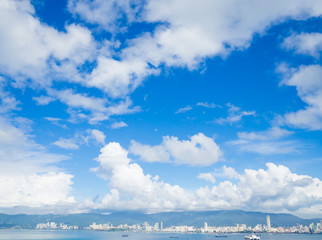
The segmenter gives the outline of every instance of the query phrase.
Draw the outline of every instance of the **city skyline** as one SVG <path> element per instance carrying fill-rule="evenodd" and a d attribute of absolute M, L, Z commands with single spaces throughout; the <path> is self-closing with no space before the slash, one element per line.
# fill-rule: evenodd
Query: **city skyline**
<path fill-rule="evenodd" d="M 320 0 L 254 0 L 202 1 L 184 0 L 44 0 L 1 0 L 0 8 L 0 212 L 8 214 L 83 213 L 90 212 L 109 213 L 113 211 L 135 211 L 148 213 L 183 211 L 238 210 L 276 213 L 287 213 L 306 218 L 322 217 L 322 70 L 321 61 L 322 39 L 322 5 Z"/>
<path fill-rule="evenodd" d="M 252 227 L 242 223 L 238 224 L 234 226 L 208 226 L 208 222 L 204 222 L 204 226 L 199 228 L 199 227 L 183 225 L 174 225 L 168 226 L 164 228 L 163 222 L 156 222 L 153 226 L 146 222 L 139 224 L 121 224 L 117 226 L 113 226 L 110 222 L 101 224 L 97 224 L 94 222 L 87 227 L 80 228 L 79 226 L 67 225 L 62 223 L 58 224 L 54 222 L 38 223 L 35 229 L 49 229 L 54 230 L 58 229 L 65 230 L 78 230 L 82 229 L 86 230 L 103 231 L 116 231 L 120 230 L 125 231 L 135 231 L 133 232 L 141 231 L 146 232 L 187 233 L 222 233 L 255 232 L 284 233 L 315 233 L 319 234 L 322 233 L 322 220 L 316 224 L 312 222 L 309 226 L 304 226 L 301 224 L 297 224 L 297 226 L 287 227 L 278 226 L 274 227 L 270 227 L 270 217 L 271 216 L 267 215 L 267 221 L 266 225 L 261 224 L 259 223 Z"/>

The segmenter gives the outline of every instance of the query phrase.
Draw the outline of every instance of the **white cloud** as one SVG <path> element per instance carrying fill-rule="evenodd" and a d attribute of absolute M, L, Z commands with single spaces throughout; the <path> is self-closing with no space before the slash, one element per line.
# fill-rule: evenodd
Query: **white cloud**
<path fill-rule="evenodd" d="M 55 29 L 40 22 L 38 18 L 34 17 L 34 7 L 27 1 L 9 1 L 5 0 L 1 2 L 0 29 L 3 34 L 0 37 L 0 72 L 15 79 L 14 87 L 24 87 L 28 81 L 28 87 L 41 87 L 47 91 L 48 96 L 41 96 L 32 98 L 40 105 L 45 105 L 57 99 L 72 108 L 84 109 L 93 113 L 88 117 L 90 122 L 95 123 L 105 120 L 111 115 L 118 114 L 117 110 L 123 110 L 121 114 L 140 111 L 138 107 L 131 109 L 125 109 L 131 102 L 128 98 L 118 104 L 117 102 L 111 103 L 102 98 L 95 98 L 83 93 L 76 93 L 70 89 L 57 91 L 52 88 L 52 81 L 65 81 L 75 83 L 87 87 L 96 87 L 108 93 L 110 97 L 124 97 L 132 91 L 140 84 L 144 77 L 156 71 L 148 68 L 148 63 L 131 59 L 120 62 L 110 58 L 110 42 L 106 41 L 101 43 L 95 42 L 89 29 L 74 24 L 65 26 L 67 32 L 60 32 Z M 81 70 L 86 61 L 90 63 L 97 60 L 97 67 L 88 72 Z M 73 117 L 77 119 L 80 115 L 76 113 Z"/>
<path fill-rule="evenodd" d="M 82 119 L 88 119 L 90 124 L 95 124 L 101 121 L 107 120 L 110 116 L 117 115 L 131 114 L 136 113 L 141 111 L 141 108 L 138 106 L 132 106 L 132 100 L 128 97 L 119 101 L 110 102 L 105 98 L 99 98 L 91 96 L 81 93 L 75 93 L 72 89 L 68 89 L 57 91 L 53 89 L 46 89 L 50 96 L 42 96 L 38 98 L 32 98 L 40 104 L 45 104 L 53 99 L 59 99 L 61 102 L 66 104 L 69 108 L 68 112 L 71 116 L 70 122 L 73 122 Z"/>
<path fill-rule="evenodd" d="M 227 104 L 228 108 L 229 106 L 228 112 L 228 116 L 225 118 L 219 118 L 214 120 L 213 122 L 215 123 L 222 124 L 227 124 L 225 123 L 232 124 L 241 121 L 244 116 L 255 116 L 257 112 L 253 111 L 243 111 L 238 107 L 231 104 Z"/>
<path fill-rule="evenodd" d="M 77 14 L 90 23 L 97 23 L 104 28 L 113 31 L 119 27 L 116 20 L 124 14 L 130 23 L 133 19 L 137 21 L 144 21 L 158 24 L 152 33 L 144 33 L 133 39 L 128 40 L 125 48 L 120 50 L 120 54 L 114 59 L 109 51 L 97 55 L 97 66 L 90 74 L 85 77 L 84 85 L 101 89 L 111 97 L 116 98 L 123 97 L 130 93 L 138 87 L 146 77 L 152 74 L 158 74 L 162 65 L 173 67 L 186 67 L 190 69 L 198 68 L 199 64 L 206 58 L 218 55 L 226 55 L 234 49 L 241 50 L 249 46 L 254 33 L 262 33 L 272 25 L 291 18 L 302 19 L 320 15 L 322 11 L 319 1 L 315 0 L 307 1 L 303 0 L 289 1 L 259 1 L 255 2 L 248 0 L 241 4 L 237 1 L 227 1 L 223 3 L 209 0 L 203 0 L 196 3 L 192 1 L 167 1 L 151 0 L 146 2 L 144 7 L 140 1 L 127 0 L 106 2 L 99 0 L 91 1 L 83 0 L 78 2 L 70 0 L 69 5 L 70 12 Z M 229 119 L 233 121 L 238 121 L 237 115 L 235 119 Z M 245 111 L 244 115 L 249 114 Z M 144 10 L 140 11 L 143 6 Z"/>
<path fill-rule="evenodd" d="M 112 129 L 117 129 L 129 126 L 124 122 L 122 121 L 118 122 L 114 122 L 111 126 Z"/>
<path fill-rule="evenodd" d="M 303 147 L 303 144 L 301 144 L 295 141 L 267 141 L 263 142 L 249 141 L 238 140 L 236 141 L 229 142 L 231 143 L 238 146 L 240 150 L 250 152 L 267 155 L 272 154 L 286 154 L 299 152 Z"/>
<path fill-rule="evenodd" d="M 304 18 L 304 12 L 309 16 L 320 16 L 322 8 L 318 1 L 305 1 L 301 0 L 293 1 L 244 1 L 242 4 L 237 1 L 230 1 L 220 2 L 208 0 L 202 0 L 197 3 L 191 0 L 186 1 L 182 0 L 174 1 L 152 0 L 147 2 L 144 14 L 143 19 L 149 22 L 162 22 L 167 23 L 167 27 L 162 26 L 156 29 L 153 35 L 145 35 L 133 41 L 133 47 L 124 51 L 126 55 L 137 56 L 141 56 L 156 67 L 162 63 L 171 66 L 186 66 L 189 68 L 195 68 L 204 58 L 211 57 L 215 55 L 224 55 L 233 49 L 242 49 L 249 46 L 251 40 L 254 33 L 262 33 L 271 25 L 279 22 L 287 18 Z"/>
<path fill-rule="evenodd" d="M 30 208 L 43 208 L 47 206 L 63 205 L 61 204 L 69 205 L 75 203 L 73 197 L 68 196 L 71 190 L 72 178 L 74 176 L 61 172 L 50 172 L 46 173 L 36 173 L 28 175 L 19 175 L 15 176 L 1 175 L 0 178 L 1 185 L 0 186 L 0 191 L 2 196 L 0 200 L 0 206 L 8 208 L 24 205 Z"/>
<path fill-rule="evenodd" d="M 257 209 L 261 211 L 280 212 L 297 212 L 298 214 L 305 213 L 307 209 L 313 206 L 320 213 L 319 206 L 321 206 L 322 195 L 321 194 L 322 183 L 319 179 L 304 175 L 299 175 L 292 173 L 287 167 L 280 165 L 276 165 L 272 163 L 267 163 L 267 170 L 262 169 L 256 170 L 246 169 L 243 174 L 240 175 L 238 182 L 234 184 L 228 181 L 222 182 L 210 189 L 208 188 L 203 188 L 199 189 L 197 194 L 204 199 L 204 201 L 211 205 L 216 205 L 225 206 L 230 208 Z"/>
<path fill-rule="evenodd" d="M 79 149 L 79 146 L 76 144 L 74 139 L 70 139 L 60 138 L 60 139 L 54 142 L 53 144 L 59 147 L 70 150 L 75 150 Z"/>
<path fill-rule="evenodd" d="M 228 142 L 233 145 L 238 146 L 239 149 L 243 151 L 252 152 L 260 154 L 284 154 L 293 153 L 298 151 L 304 146 L 295 141 L 287 140 L 282 139 L 294 134 L 290 131 L 279 127 L 274 126 L 265 131 L 253 132 L 237 132 L 238 140 Z"/>
<path fill-rule="evenodd" d="M 57 168 L 56 164 L 63 160 L 67 160 L 66 156 L 56 154 L 48 153 L 45 148 L 32 140 L 22 128 L 17 127 L 15 121 L 1 117 L 0 123 L 0 194 L 2 197 L 0 201 L 0 208 L 6 209 L 18 207 L 30 207 L 35 209 L 41 209 L 46 212 L 60 208 L 68 209 L 71 204 L 75 204 L 74 198 L 70 195 L 73 175 L 65 173 L 63 170 Z"/>
<path fill-rule="evenodd" d="M 83 19 L 90 23 L 98 24 L 103 27 L 107 30 L 111 32 L 120 31 L 125 31 L 124 26 L 123 28 L 118 26 L 121 18 L 124 17 L 124 11 L 126 15 L 126 20 L 129 22 L 133 21 L 135 17 L 138 13 L 143 2 L 138 0 L 110 0 L 112 1 L 96 0 L 92 1 L 86 0 L 74 1 L 76 0 L 69 0 L 68 5 L 68 10 L 74 14 L 79 16 Z"/>
<path fill-rule="evenodd" d="M 53 124 L 63 128 L 67 128 L 67 126 L 65 124 L 61 123 L 63 120 L 64 119 L 53 117 L 45 117 L 43 118 L 49 121 Z"/>
<path fill-rule="evenodd" d="M 198 104 L 192 105 L 188 105 L 185 107 L 178 109 L 175 113 L 175 114 L 184 113 L 189 111 L 193 109 L 193 107 L 197 106 L 201 107 L 210 108 L 215 108 L 219 106 L 213 103 L 201 102 L 196 103 Z"/>
<path fill-rule="evenodd" d="M 107 102 L 105 99 L 93 97 L 90 97 L 84 94 L 75 93 L 70 89 L 65 89 L 67 90 L 58 91 L 50 90 L 50 94 L 57 96 L 60 100 L 62 102 L 73 108 L 79 108 L 95 112 L 104 112 L 108 110 L 105 106 Z"/>
<path fill-rule="evenodd" d="M 236 171 L 236 170 L 231 167 L 229 167 L 223 166 L 223 171 L 222 176 L 223 176 L 233 179 L 239 179 L 240 177 L 240 176 Z"/>
<path fill-rule="evenodd" d="M 298 54 L 310 55 L 319 58 L 321 50 L 322 50 L 322 33 L 302 33 L 300 34 L 294 34 L 287 38 L 283 41 L 282 46 L 283 47 L 289 50 L 296 50 L 294 51 Z"/>
<path fill-rule="evenodd" d="M 268 130 L 257 132 L 238 132 L 237 134 L 240 139 L 251 140 L 275 140 L 280 138 L 289 136 L 290 135 L 294 133 L 290 131 L 279 127 L 274 126 L 276 127 L 269 128 Z"/>
<path fill-rule="evenodd" d="M 75 150 L 79 149 L 80 145 L 87 144 L 88 144 L 94 141 L 99 144 L 105 145 L 105 139 L 106 137 L 104 133 L 99 130 L 95 129 L 87 129 L 85 133 L 76 133 L 73 138 L 65 139 L 67 138 L 59 138 L 59 140 L 55 141 L 53 144 L 61 148 L 67 149 L 70 150 Z"/>
<path fill-rule="evenodd" d="M 203 179 L 212 183 L 215 183 L 216 181 L 215 177 L 210 173 L 201 173 L 197 176 L 197 178 L 202 179 Z"/>
<path fill-rule="evenodd" d="M 177 164 L 187 164 L 193 166 L 207 166 L 219 161 L 221 156 L 222 156 L 222 152 L 219 147 L 214 141 L 213 139 L 208 137 L 201 133 L 191 136 L 190 140 L 184 140 L 180 141 L 177 137 L 169 136 L 164 137 L 162 143 L 159 145 L 153 146 L 147 145 L 143 145 L 134 141 L 131 142 L 130 151 L 132 154 L 139 156 L 142 160 L 150 162 L 166 162 L 171 161 Z"/>
<path fill-rule="evenodd" d="M 133 104 L 131 99 L 127 97 L 125 100 L 123 100 L 115 104 L 108 107 L 107 112 L 111 115 L 120 115 L 136 113 L 141 111 L 141 108 L 138 106 L 133 106 L 132 108 L 132 104 Z"/>
<path fill-rule="evenodd" d="M 192 110 L 192 107 L 188 105 L 188 106 L 178 109 L 175 113 L 175 114 L 184 113 L 188 111 Z"/>
<path fill-rule="evenodd" d="M 148 145 L 144 145 L 133 140 L 131 142 L 130 150 L 129 148 L 130 153 L 131 153 L 138 156 L 143 160 L 147 162 L 169 162 L 170 160 L 170 154 L 165 148 L 163 145 L 152 146 Z"/>
<path fill-rule="evenodd" d="M 236 170 L 231 167 L 227 167 L 224 165 L 221 170 L 218 171 L 216 168 L 214 171 L 206 173 L 200 173 L 197 177 L 197 178 L 204 179 L 213 183 L 217 182 L 215 177 L 218 177 L 232 179 L 239 179 L 240 177 L 240 176 L 236 171 Z"/>
<path fill-rule="evenodd" d="M 32 99 L 39 105 L 47 105 L 51 102 L 56 100 L 56 98 L 50 96 L 46 96 L 42 95 L 38 97 L 33 97 Z"/>
<path fill-rule="evenodd" d="M 51 72 L 51 57 L 64 64 L 62 61 L 66 60 L 70 63 L 76 65 L 89 59 L 93 43 L 90 31 L 88 29 L 75 25 L 66 25 L 66 32 L 60 32 L 42 23 L 32 15 L 36 12 L 30 2 L 25 0 L 21 1 L 12 1 L 2 0 L 0 10 L 0 29 L 1 33 L 0 40 L 0 50 L 1 54 L 0 61 L 0 70 L 3 74 L 7 74 L 15 79 L 18 85 L 24 84 L 26 79 L 30 80 L 37 86 L 46 86 L 50 85 L 51 79 L 45 76 Z"/>
<path fill-rule="evenodd" d="M 108 93 L 110 97 L 117 98 L 126 96 L 138 87 L 146 76 L 153 74 L 157 74 L 159 71 L 150 67 L 149 67 L 148 63 L 137 57 L 135 58 L 130 58 L 124 57 L 121 61 L 110 58 L 102 57 L 97 58 L 97 67 L 86 77 L 88 78 L 86 82 L 87 86 L 91 87 L 95 87 L 102 90 L 107 93 Z"/>
<path fill-rule="evenodd" d="M 219 106 L 213 103 L 203 102 L 199 102 L 195 105 L 198 106 L 199 106 L 207 108 L 214 108 L 219 107 Z"/>
<path fill-rule="evenodd" d="M 302 19 L 320 15 L 322 11 L 320 2 L 316 0 L 274 1 L 254 1 L 247 0 L 241 4 L 237 1 L 230 1 L 220 2 L 208 0 L 203 0 L 196 3 L 192 0 L 184 1 L 167 1 L 151 0 L 143 3 L 137 0 L 106 1 L 98 0 L 93 1 L 83 0 L 79 1 L 69 0 L 68 10 L 90 23 L 97 23 L 99 27 L 112 32 L 120 28 L 119 17 L 130 23 L 137 21 L 157 24 L 152 33 L 143 33 L 135 38 L 126 40 L 126 45 L 119 47 L 120 43 L 103 39 L 96 42 L 89 29 L 73 24 L 66 24 L 65 31 L 59 31 L 43 23 L 36 17 L 34 8 L 27 0 L 17 1 L 2 0 L 0 11 L 0 29 L 2 33 L 0 37 L 0 73 L 16 80 L 11 84 L 17 87 L 25 87 L 27 82 L 29 88 L 42 87 L 46 89 L 53 87 L 52 81 L 65 81 L 91 88 L 94 87 L 104 92 L 111 98 L 116 99 L 126 97 L 140 85 L 144 79 L 151 75 L 160 73 L 163 65 L 171 67 L 186 67 L 190 69 L 198 68 L 199 64 L 206 58 L 218 55 L 226 55 L 234 49 L 243 49 L 249 46 L 254 33 L 262 33 L 272 25 L 291 18 Z M 96 106 L 90 102 L 99 102 L 103 99 L 85 99 L 86 94 L 74 93 L 73 99 L 79 98 L 79 104 L 71 99 L 63 96 L 43 96 L 34 98 L 38 104 L 46 104 L 51 101 L 50 97 L 56 97 L 65 104 L 76 108 L 85 107 L 91 111 L 95 108 L 103 109 L 107 105 L 100 103 Z M 109 115 L 97 110 L 89 118 L 90 123 L 95 123 L 108 119 Z M 244 112 L 223 122 L 237 122 L 242 116 L 254 114 L 251 112 Z M 96 63 L 91 70 L 83 67 L 87 63 Z M 74 118 L 85 115 L 75 113 Z M 68 91 L 60 91 L 70 95 Z"/>
<path fill-rule="evenodd" d="M 0 113 L 5 113 L 9 112 L 13 110 L 17 110 L 19 109 L 18 106 L 20 102 L 16 100 L 16 98 L 9 92 L 5 90 L 6 85 L 5 83 L 5 79 L 0 76 Z"/>
<path fill-rule="evenodd" d="M 94 130 L 91 130 L 91 133 L 94 138 L 98 143 L 105 144 L 105 139 L 106 137 L 103 132 L 100 131 L 96 129 L 92 129 Z"/>
<path fill-rule="evenodd" d="M 85 204 L 94 208 L 129 209 L 135 210 L 140 209 L 146 209 L 151 212 L 172 210 L 176 207 L 180 208 L 187 205 L 189 199 L 186 192 L 183 189 L 176 185 L 172 186 L 157 179 L 159 178 L 144 174 L 142 169 L 137 163 L 131 163 L 131 160 L 127 156 L 127 151 L 120 146 L 119 143 L 111 142 L 101 149 L 101 153 L 97 159 L 100 165 L 97 168 L 93 169 L 98 175 L 109 181 L 109 186 L 111 190 L 111 193 L 105 196 L 101 203 L 97 204 L 89 201 Z"/>
<path fill-rule="evenodd" d="M 285 124 L 296 128 L 300 128 L 312 130 L 322 130 L 322 67 L 319 65 L 311 65 L 309 66 L 301 66 L 297 69 L 289 69 L 283 66 L 278 69 L 286 76 L 282 83 L 288 86 L 292 86 L 296 87 L 297 93 L 301 100 L 307 104 L 305 108 L 297 111 L 285 114 L 280 121 L 281 121 L 281 124 Z"/>
<path fill-rule="evenodd" d="M 233 178 L 235 183 L 228 180 L 218 183 L 210 188 L 208 187 L 201 187 L 195 191 L 189 191 L 176 185 L 171 185 L 160 180 L 158 176 L 153 177 L 144 173 L 141 167 L 137 164 L 132 162 L 128 157 L 128 152 L 115 142 L 111 142 L 101 149 L 101 153 L 97 159 L 99 166 L 93 170 L 100 176 L 107 180 L 111 192 L 105 196 L 101 202 L 95 203 L 89 200 L 85 204 L 85 206 L 98 209 L 144 210 L 148 212 L 179 210 L 197 210 L 242 209 L 249 210 L 258 209 L 259 211 L 276 212 L 295 213 L 299 215 L 316 212 L 313 215 L 317 216 L 321 214 L 322 196 L 322 183 L 319 179 L 304 175 L 299 175 L 291 172 L 286 166 L 269 163 L 266 164 L 267 168 L 258 170 L 246 169 L 242 174 L 238 174 L 233 168 L 224 166 L 223 173 L 226 177 Z M 200 178 L 214 181 L 213 174 L 199 174 Z"/>

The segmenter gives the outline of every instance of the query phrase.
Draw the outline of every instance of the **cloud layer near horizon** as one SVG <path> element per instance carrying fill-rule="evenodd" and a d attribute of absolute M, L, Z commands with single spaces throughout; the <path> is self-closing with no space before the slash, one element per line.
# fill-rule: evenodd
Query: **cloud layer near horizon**
<path fill-rule="evenodd" d="M 179 210 L 199 210 L 240 209 L 249 210 L 256 209 L 260 211 L 283 212 L 291 212 L 301 214 L 313 214 L 312 209 L 320 208 L 322 201 L 322 183 L 319 179 L 304 175 L 298 175 L 290 171 L 286 166 L 269 163 L 266 164 L 266 169 L 245 169 L 243 173 L 238 174 L 232 167 L 224 167 L 220 175 L 226 177 L 227 180 L 215 183 L 215 174 L 211 173 L 204 173 L 195 178 L 206 178 L 213 184 L 198 188 L 197 190 L 188 190 L 176 185 L 172 185 L 162 181 L 159 176 L 152 176 L 148 174 L 144 174 L 143 170 L 139 165 L 129 158 L 127 150 L 121 147 L 119 143 L 115 142 L 110 142 L 101 149 L 101 153 L 97 159 L 99 166 L 93 169 L 99 176 L 107 180 L 110 191 L 99 203 L 88 201 L 87 206 L 99 209 L 140 210 L 152 212 Z M 315 212 L 314 214 L 321 214 L 321 212 Z"/>

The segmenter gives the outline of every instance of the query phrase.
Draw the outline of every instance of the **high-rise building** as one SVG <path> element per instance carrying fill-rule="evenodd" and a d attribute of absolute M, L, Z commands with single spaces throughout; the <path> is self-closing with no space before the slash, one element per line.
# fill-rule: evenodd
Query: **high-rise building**
<path fill-rule="evenodd" d="M 159 222 L 155 223 L 154 228 L 155 231 L 159 231 L 159 223 L 157 223 Z"/>
<path fill-rule="evenodd" d="M 270 217 L 268 214 L 266 217 L 267 226 L 267 230 L 270 231 L 271 230 L 271 226 Z"/>
<path fill-rule="evenodd" d="M 208 226 L 207 222 L 204 222 L 204 232 L 208 232 Z"/>

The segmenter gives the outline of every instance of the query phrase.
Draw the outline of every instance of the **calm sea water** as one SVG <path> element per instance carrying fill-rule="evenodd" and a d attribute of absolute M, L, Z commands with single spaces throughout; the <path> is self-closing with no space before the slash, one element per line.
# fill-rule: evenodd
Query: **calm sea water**
<path fill-rule="evenodd" d="M 111 232 L 80 231 L 50 231 L 28 230 L 0 230 L 0 240 L 46 240 L 50 239 L 69 240 L 129 240 L 170 240 L 175 236 L 177 240 L 244 240 L 245 234 L 228 234 L 226 238 L 219 238 L 214 235 L 206 234 L 180 234 L 158 233 L 135 233 L 131 232 L 127 233 Z M 322 240 L 322 235 L 316 234 L 311 235 L 307 234 L 261 234 L 261 239 L 264 240 Z M 128 234 L 128 237 L 122 237 L 122 234 Z"/>

